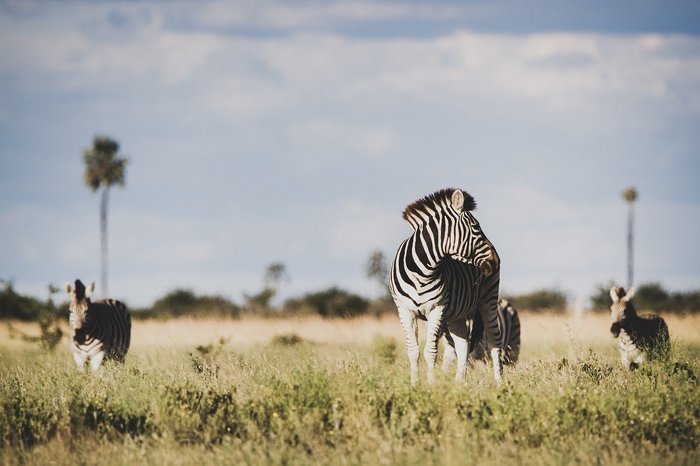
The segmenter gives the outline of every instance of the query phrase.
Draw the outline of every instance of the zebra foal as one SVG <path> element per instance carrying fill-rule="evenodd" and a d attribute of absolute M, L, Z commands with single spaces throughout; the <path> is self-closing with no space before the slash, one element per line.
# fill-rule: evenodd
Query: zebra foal
<path fill-rule="evenodd" d="M 118 300 L 108 299 L 92 302 L 90 298 L 94 290 L 94 282 L 87 289 L 80 280 L 75 280 L 74 286 L 67 284 L 66 289 L 70 299 L 69 309 L 70 313 L 69 320 L 72 335 L 71 348 L 74 359 L 80 371 L 84 371 L 85 363 L 89 360 L 93 373 L 97 372 L 104 358 L 123 362 L 130 344 L 131 318 L 126 306 Z"/>
<path fill-rule="evenodd" d="M 518 313 L 515 307 L 508 301 L 504 299 L 499 299 L 498 304 L 498 316 L 503 335 L 503 364 L 510 365 L 517 363 L 519 357 L 520 347 L 520 321 Z M 477 314 L 471 324 L 469 360 L 487 359 L 487 351 L 488 343 L 479 314 Z M 447 369 L 454 360 L 455 356 L 454 344 L 451 340 L 449 333 L 445 333 L 445 346 L 443 356 L 443 369 Z"/>
<path fill-rule="evenodd" d="M 468 193 L 458 189 L 445 189 L 427 196 L 409 205 L 403 212 L 403 217 L 412 227 L 414 233 L 400 244 L 390 270 L 390 288 L 404 332 L 410 367 L 411 384 L 417 384 L 419 352 L 417 332 L 417 319 L 426 320 L 426 344 L 424 350 L 428 383 L 433 383 L 438 339 L 443 332 L 448 332 L 454 344 L 457 360 L 456 381 L 465 379 L 471 320 L 478 311 L 486 331 L 494 367 L 494 377 L 500 382 L 502 375 L 501 349 L 502 337 L 497 310 L 497 302 L 500 278 L 500 259 L 493 245 L 482 231 L 478 222 L 471 212 L 477 205 Z"/>
<path fill-rule="evenodd" d="M 638 315 L 634 306 L 631 301 L 634 294 L 634 288 L 627 292 L 621 287 L 611 287 L 610 294 L 612 299 L 611 312 L 612 325 L 610 330 L 614 337 L 618 338 L 618 344 L 622 366 L 628 369 L 634 369 L 640 366 L 646 358 L 662 357 L 667 355 L 670 349 L 670 339 L 667 325 L 663 318 L 652 314 Z"/>

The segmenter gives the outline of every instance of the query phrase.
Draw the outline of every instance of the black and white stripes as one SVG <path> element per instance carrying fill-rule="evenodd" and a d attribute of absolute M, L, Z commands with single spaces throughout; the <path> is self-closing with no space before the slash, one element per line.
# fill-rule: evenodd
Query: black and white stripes
<path fill-rule="evenodd" d="M 500 277 L 500 260 L 494 246 L 486 237 L 471 212 L 475 207 L 475 201 L 469 194 L 457 189 L 444 189 L 415 202 L 405 209 L 403 217 L 413 228 L 413 234 L 400 245 L 393 263 L 390 275 L 390 288 L 404 331 L 413 384 L 417 383 L 419 351 L 417 336 L 417 319 L 427 320 L 425 356 L 428 382 L 433 383 L 438 340 L 441 333 L 447 330 L 453 340 L 457 357 L 456 381 L 465 379 L 471 319 L 478 310 L 485 328 L 494 364 L 494 377 L 500 381 L 502 374 L 502 363 L 501 359 L 502 335 L 497 309 L 497 303 Z"/>
<path fill-rule="evenodd" d="M 670 339 L 667 325 L 663 318 L 652 314 L 638 315 L 631 301 L 634 294 L 633 289 L 626 293 L 623 287 L 611 287 L 610 294 L 612 299 L 611 312 L 612 325 L 610 330 L 614 337 L 618 338 L 621 361 L 623 367 L 630 369 L 638 367 L 648 358 L 662 357 L 668 354 L 670 347 Z"/>
<path fill-rule="evenodd" d="M 68 284 L 66 290 L 71 300 L 69 306 L 70 313 L 69 320 L 72 333 L 71 347 L 74 359 L 80 370 L 84 369 L 85 363 L 89 360 L 93 373 L 98 370 L 104 358 L 123 361 L 130 345 L 131 322 L 130 315 L 125 305 L 118 300 L 109 299 L 93 302 L 89 299 L 94 289 L 94 282 L 86 289 L 81 280 L 76 280 L 74 287 Z"/>
<path fill-rule="evenodd" d="M 508 301 L 504 299 L 500 299 L 498 303 L 498 312 L 503 334 L 503 362 L 507 365 L 514 364 L 518 361 L 520 350 L 520 321 L 518 313 L 514 306 Z M 486 334 L 479 329 L 480 322 L 476 322 L 475 327 L 471 337 L 474 342 L 474 349 L 470 351 L 469 359 L 482 359 L 486 357 L 486 349 L 488 346 Z M 444 357 L 449 357 L 446 353 Z"/>

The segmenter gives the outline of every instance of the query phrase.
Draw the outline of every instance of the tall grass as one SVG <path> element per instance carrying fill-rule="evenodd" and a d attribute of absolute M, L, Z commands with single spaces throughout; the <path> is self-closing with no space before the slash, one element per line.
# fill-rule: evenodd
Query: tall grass
<path fill-rule="evenodd" d="M 700 362 L 693 342 L 675 340 L 671 359 L 632 372 L 621 369 L 612 342 L 604 338 L 592 345 L 564 332 L 557 341 L 525 347 L 522 363 L 506 372 L 506 381 L 497 387 L 488 366 L 479 363 L 470 369 L 466 385 L 454 385 L 449 374 L 440 375 L 435 386 L 409 386 L 403 344 L 388 334 L 336 344 L 302 335 L 305 324 L 300 320 L 297 334 L 285 328 L 283 333 L 271 332 L 266 342 L 240 346 L 211 334 L 207 345 L 143 347 L 129 355 L 126 365 L 107 365 L 99 377 L 77 374 L 66 351 L 48 355 L 33 347 L 2 346 L 14 355 L 0 357 L 0 454 L 5 464 L 65 464 L 109 462 L 116 464 L 234 464 L 454 464 L 468 462 L 478 464 L 698 464 L 700 440 Z M 363 328 L 356 323 L 347 323 L 348 332 Z"/>

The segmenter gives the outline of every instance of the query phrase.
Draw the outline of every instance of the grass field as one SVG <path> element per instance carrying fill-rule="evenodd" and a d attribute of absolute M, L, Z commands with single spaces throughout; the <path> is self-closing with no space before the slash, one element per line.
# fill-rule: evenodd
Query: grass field
<path fill-rule="evenodd" d="M 610 336 L 608 315 L 555 316 L 522 313 L 522 347 L 520 364 L 505 371 L 505 383 L 496 386 L 489 366 L 478 362 L 470 371 L 465 385 L 454 385 L 449 374 L 440 376 L 436 385 L 410 388 L 401 328 L 396 318 L 340 320 L 304 319 L 134 321 L 131 351 L 124 366 L 105 366 L 99 377 L 76 373 L 66 339 L 53 354 L 44 353 L 37 345 L 10 338 L 6 328 L 0 328 L 0 456 L 4 464 L 437 464 L 700 464 L 700 393 L 700 316 L 666 317 L 673 340 L 672 357 L 630 373 L 619 368 L 615 340 Z M 28 334 L 35 327 L 14 323 Z"/>

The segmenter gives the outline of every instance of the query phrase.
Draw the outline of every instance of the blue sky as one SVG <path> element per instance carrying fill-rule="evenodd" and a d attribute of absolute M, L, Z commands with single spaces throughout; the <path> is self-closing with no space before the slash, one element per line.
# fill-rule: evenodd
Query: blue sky
<path fill-rule="evenodd" d="M 110 294 L 133 305 L 144 306 L 178 286 L 204 293 L 220 293 L 237 301 L 261 287 L 264 269 L 272 262 L 284 262 L 292 279 L 281 287 L 282 298 L 333 285 L 375 296 L 379 288 L 364 276 L 364 264 L 371 250 L 380 249 L 390 257 L 411 229 L 400 217 L 406 204 L 444 187 L 462 187 L 476 197 L 480 222 L 502 257 L 502 290 L 510 294 L 555 286 L 571 294 L 575 306 L 584 305 L 598 283 L 625 282 L 626 207 L 620 194 L 628 185 L 637 187 L 636 282 L 657 281 L 674 290 L 700 288 L 700 184 L 700 3 L 688 1 L 596 2 L 512 1 L 437 2 L 62 2 L 0 1 L 0 278 L 13 280 L 18 290 L 44 298 L 47 283 L 99 279 L 99 197 L 83 184 L 82 152 L 97 133 L 117 138 L 129 160 L 126 187 L 112 190 L 110 208 Z"/>

